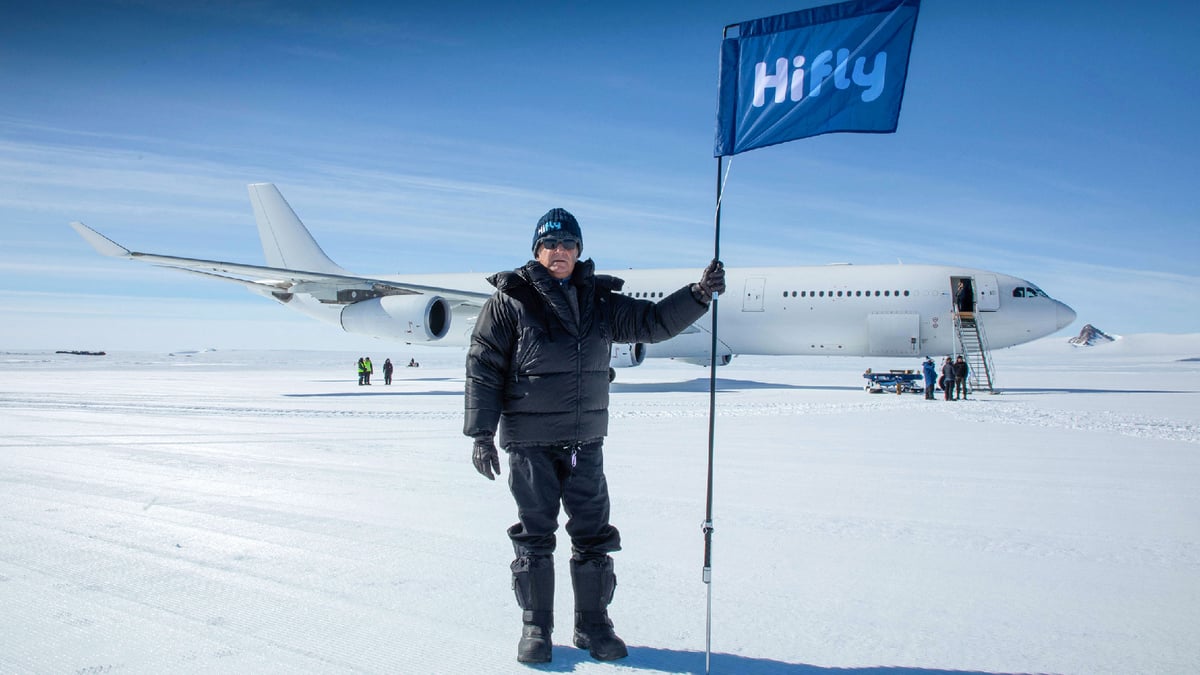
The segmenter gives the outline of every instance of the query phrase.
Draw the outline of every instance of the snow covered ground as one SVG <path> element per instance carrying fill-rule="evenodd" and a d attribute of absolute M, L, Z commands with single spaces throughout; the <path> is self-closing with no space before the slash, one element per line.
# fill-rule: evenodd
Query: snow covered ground
<path fill-rule="evenodd" d="M 104 357 L 0 352 L 0 672 L 80 673 L 245 672 L 492 673 L 703 673 L 706 587 L 701 581 L 707 440 L 707 369 L 669 362 L 618 371 L 606 459 L 615 513 L 626 549 L 615 556 L 619 587 L 610 613 L 631 651 L 627 660 L 601 665 L 570 645 L 571 597 L 561 546 L 554 663 L 533 670 L 514 662 L 520 615 L 511 592 L 505 529 L 516 517 L 505 485 L 476 475 L 461 434 L 462 351 L 386 347 L 371 355 L 378 370 L 387 355 L 400 365 L 416 355 L 422 368 L 399 367 L 394 385 L 357 386 L 353 353 L 279 352 L 111 353 Z M 758 675 L 988 673 L 1200 673 L 1200 360 L 1200 335 L 1134 335 L 1107 345 L 1077 349 L 1059 337 L 994 354 L 1002 393 L 957 403 L 862 391 L 864 368 L 918 367 L 918 360 L 827 358 L 741 358 L 719 372 L 713 573 L 712 672 Z"/>

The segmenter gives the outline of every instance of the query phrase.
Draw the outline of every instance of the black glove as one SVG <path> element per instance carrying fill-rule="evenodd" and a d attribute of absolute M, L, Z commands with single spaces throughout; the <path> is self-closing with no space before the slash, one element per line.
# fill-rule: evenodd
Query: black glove
<path fill-rule="evenodd" d="M 477 471 L 490 480 L 494 480 L 496 475 L 501 474 L 498 452 L 491 435 L 475 437 L 472 455 L 472 461 Z"/>
<path fill-rule="evenodd" d="M 714 294 L 722 294 L 726 291 L 724 264 L 715 258 L 704 270 L 700 281 L 691 287 L 692 294 L 698 301 L 706 305 L 710 303 Z"/>

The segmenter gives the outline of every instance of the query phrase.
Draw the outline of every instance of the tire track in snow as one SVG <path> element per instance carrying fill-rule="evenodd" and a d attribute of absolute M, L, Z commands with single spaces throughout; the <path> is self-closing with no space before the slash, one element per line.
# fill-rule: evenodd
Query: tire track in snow
<path fill-rule="evenodd" d="M 175 416 L 298 417 L 310 418 L 351 419 L 361 418 L 382 419 L 461 419 L 462 410 L 444 411 L 430 409 L 410 410 L 399 409 L 391 410 L 306 408 L 277 408 L 271 407 L 159 403 L 142 399 L 126 403 L 107 401 L 100 402 L 80 400 L 73 397 L 0 395 L 0 409 L 46 410 L 57 411 L 69 410 L 100 413 L 134 413 L 144 415 Z"/>

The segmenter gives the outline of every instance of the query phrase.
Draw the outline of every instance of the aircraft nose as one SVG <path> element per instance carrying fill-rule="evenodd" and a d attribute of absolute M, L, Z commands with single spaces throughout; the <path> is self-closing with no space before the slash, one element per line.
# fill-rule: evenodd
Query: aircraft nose
<path fill-rule="evenodd" d="M 1076 319 L 1077 315 L 1074 310 L 1062 302 L 1056 301 L 1056 322 L 1059 329 L 1063 328 L 1069 325 Z"/>

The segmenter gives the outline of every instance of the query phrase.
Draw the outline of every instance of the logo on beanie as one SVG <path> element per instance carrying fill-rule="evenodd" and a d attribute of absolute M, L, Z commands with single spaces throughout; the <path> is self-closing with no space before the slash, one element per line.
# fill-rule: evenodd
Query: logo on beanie
<path fill-rule="evenodd" d="M 541 225 L 538 231 L 538 237 L 543 236 L 549 232 L 563 229 L 563 224 L 558 221 L 547 221 Z"/>

